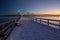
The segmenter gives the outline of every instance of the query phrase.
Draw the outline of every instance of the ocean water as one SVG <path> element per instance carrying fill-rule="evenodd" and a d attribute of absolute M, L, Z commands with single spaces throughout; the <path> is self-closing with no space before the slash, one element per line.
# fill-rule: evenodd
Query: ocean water
<path fill-rule="evenodd" d="M 8 16 L 4 17 L 0 17 L 0 22 L 5 22 L 9 20 L 13 20 L 17 17 L 13 16 Z"/>
<path fill-rule="evenodd" d="M 34 18 L 42 18 L 47 19 L 58 20 L 58 21 L 49 21 L 49 22 L 50 23 L 57 24 L 55 25 L 49 24 L 49 27 L 50 26 L 54 28 L 55 28 L 59 29 L 60 27 L 60 26 L 56 26 L 56 25 L 60 25 L 60 22 L 59 22 L 60 20 L 60 16 L 34 16 Z M 41 23 L 45 25 L 48 25 L 48 23 L 41 22 Z M 40 19 L 36 19 L 38 20 L 36 22 L 40 23 L 40 22 Z M 44 20 L 42 19 L 41 21 L 43 21 L 48 22 L 48 21 L 49 20 Z"/>
<path fill-rule="evenodd" d="M 60 16 L 34 16 L 38 18 L 42 18 L 49 19 L 60 20 Z"/>

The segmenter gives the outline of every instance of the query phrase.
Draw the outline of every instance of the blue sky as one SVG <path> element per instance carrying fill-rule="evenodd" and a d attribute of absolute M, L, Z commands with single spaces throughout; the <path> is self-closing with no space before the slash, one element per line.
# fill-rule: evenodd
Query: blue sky
<path fill-rule="evenodd" d="M 0 14 L 3 13 L 3 14 L 6 13 L 15 13 L 19 10 L 24 10 L 25 11 L 29 10 L 31 12 L 42 11 L 55 10 L 60 10 L 60 0 L 0 0 Z"/>

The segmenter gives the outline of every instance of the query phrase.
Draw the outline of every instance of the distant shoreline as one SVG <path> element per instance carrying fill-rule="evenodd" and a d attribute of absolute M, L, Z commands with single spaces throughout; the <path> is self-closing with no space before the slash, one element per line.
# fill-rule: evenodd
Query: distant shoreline
<path fill-rule="evenodd" d="M 60 15 L 24 15 L 27 16 L 59 16 L 60 18 Z M 21 16 L 19 15 L 0 15 L 1 16 Z"/>

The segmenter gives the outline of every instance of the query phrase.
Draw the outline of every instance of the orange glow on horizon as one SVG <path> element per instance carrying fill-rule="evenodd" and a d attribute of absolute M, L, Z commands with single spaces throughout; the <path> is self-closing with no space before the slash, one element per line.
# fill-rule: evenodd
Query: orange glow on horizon
<path fill-rule="evenodd" d="M 39 15 L 43 14 L 54 15 L 60 15 L 60 11 L 42 11 L 38 12 L 35 12 L 33 13 Z"/>

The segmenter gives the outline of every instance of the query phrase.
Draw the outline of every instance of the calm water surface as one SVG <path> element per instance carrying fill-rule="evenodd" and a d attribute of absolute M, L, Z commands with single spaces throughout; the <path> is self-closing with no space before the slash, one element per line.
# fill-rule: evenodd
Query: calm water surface
<path fill-rule="evenodd" d="M 42 16 L 44 17 L 38 16 L 34 16 L 38 18 L 42 18 L 49 19 L 60 20 L 60 16 Z"/>

